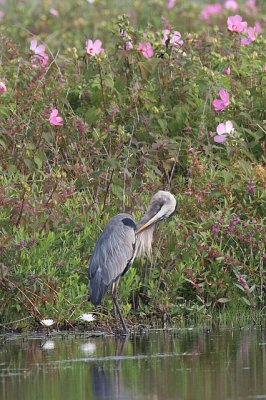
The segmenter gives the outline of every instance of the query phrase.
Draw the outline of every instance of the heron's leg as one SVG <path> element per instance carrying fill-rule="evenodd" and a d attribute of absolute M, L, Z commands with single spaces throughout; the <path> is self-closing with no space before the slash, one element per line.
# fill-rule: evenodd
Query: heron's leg
<path fill-rule="evenodd" d="M 117 327 L 117 311 L 116 306 L 114 300 L 113 303 L 113 308 L 114 316 L 116 324 Z M 112 297 L 113 299 L 113 294 L 115 290 L 116 281 L 115 283 L 114 281 L 112 288 Z"/>
<path fill-rule="evenodd" d="M 128 330 L 122 314 L 119 304 L 118 305 L 117 291 L 119 280 L 119 278 L 115 283 L 114 281 L 112 293 L 113 302 L 119 315 L 123 328 L 124 332 L 127 333 L 128 333 Z"/>

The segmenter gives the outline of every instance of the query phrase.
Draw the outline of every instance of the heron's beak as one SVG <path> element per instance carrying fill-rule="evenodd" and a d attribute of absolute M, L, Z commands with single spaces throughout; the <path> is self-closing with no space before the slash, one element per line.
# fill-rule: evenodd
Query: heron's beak
<path fill-rule="evenodd" d="M 144 230 L 150 226 L 161 220 L 165 214 L 165 211 L 162 209 L 156 214 L 148 221 L 143 225 L 136 230 L 135 233 L 136 234 L 137 234 Z"/>

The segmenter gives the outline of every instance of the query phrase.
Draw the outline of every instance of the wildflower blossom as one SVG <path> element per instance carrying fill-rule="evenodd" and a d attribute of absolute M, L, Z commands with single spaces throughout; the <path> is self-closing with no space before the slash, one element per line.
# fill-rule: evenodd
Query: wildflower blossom
<path fill-rule="evenodd" d="M 239 283 L 244 289 L 248 289 L 248 286 L 246 281 L 243 275 L 238 271 L 238 281 Z"/>
<path fill-rule="evenodd" d="M 254 41 L 255 41 L 256 38 L 255 33 L 256 31 L 254 26 L 254 28 L 252 27 L 248 27 L 246 33 L 247 33 L 247 37 L 241 37 L 241 44 L 243 45 L 247 45 Z"/>
<path fill-rule="evenodd" d="M 0 94 L 3 93 L 5 93 L 7 90 L 6 86 L 1 80 L 0 83 Z"/>
<path fill-rule="evenodd" d="M 61 118 L 58 114 L 58 110 L 54 108 L 53 108 L 50 114 L 49 120 L 51 125 L 59 126 L 63 125 L 62 120 L 63 122 L 62 116 Z"/>
<path fill-rule="evenodd" d="M 40 323 L 44 326 L 48 327 L 53 325 L 54 324 L 54 320 L 50 319 L 42 319 L 44 320 L 40 320 Z"/>
<path fill-rule="evenodd" d="M 41 66 L 44 67 L 48 64 L 49 58 L 45 51 L 46 46 L 44 44 L 38 45 L 37 41 L 38 40 L 35 39 L 31 40 L 30 49 L 33 53 L 34 53 L 31 60 L 32 65 L 35 67 Z"/>
<path fill-rule="evenodd" d="M 172 9 L 175 5 L 176 4 L 176 0 L 168 0 L 166 4 L 166 8 L 168 9 Z"/>
<path fill-rule="evenodd" d="M 183 39 L 182 41 L 181 38 L 181 33 L 177 31 L 174 31 L 173 34 L 170 34 L 170 30 L 166 29 L 164 30 L 163 31 L 163 35 L 162 44 L 164 44 L 164 46 L 169 39 L 169 43 L 173 46 L 177 46 L 181 47 L 184 43 Z"/>
<path fill-rule="evenodd" d="M 219 3 L 215 3 L 213 4 L 207 4 L 202 10 L 200 14 L 200 17 L 205 20 L 208 21 L 209 21 L 211 16 L 219 13 L 222 12 L 222 5 Z"/>
<path fill-rule="evenodd" d="M 260 22 L 259 21 L 255 21 L 254 27 L 256 34 L 257 34 L 259 35 L 262 31 L 262 27 Z"/>
<path fill-rule="evenodd" d="M 133 45 L 131 41 L 130 40 L 126 42 L 125 43 L 124 47 L 126 51 L 128 51 L 132 49 L 133 49 Z"/>
<path fill-rule="evenodd" d="M 154 53 L 153 49 L 150 42 L 145 42 L 147 43 L 139 43 L 138 50 L 142 52 L 142 53 L 145 58 L 149 58 L 153 57 Z"/>
<path fill-rule="evenodd" d="M 50 10 L 49 11 L 52 16 L 58 17 L 59 15 L 59 11 L 58 10 L 54 8 L 50 8 Z"/>
<path fill-rule="evenodd" d="M 100 54 L 104 52 L 104 49 L 102 48 L 102 44 L 101 40 L 97 39 L 93 42 L 91 39 L 87 39 L 89 40 L 86 40 L 86 51 L 90 56 L 94 56 Z"/>
<path fill-rule="evenodd" d="M 229 65 L 228 67 L 227 67 L 223 70 L 224 74 L 229 75 L 231 74 L 231 69 Z"/>
<path fill-rule="evenodd" d="M 228 17 L 227 22 L 227 26 L 230 31 L 239 33 L 240 32 L 245 31 L 243 30 L 247 29 L 247 23 L 246 21 L 242 21 L 242 17 L 239 15 L 234 15 L 236 16 L 232 16 Z"/>
<path fill-rule="evenodd" d="M 234 131 L 233 125 L 231 121 L 227 121 L 226 123 L 221 123 L 217 126 L 216 130 L 217 134 L 218 135 L 214 136 L 214 141 L 217 143 L 224 143 L 227 139 L 227 135 Z"/>
<path fill-rule="evenodd" d="M 251 181 L 250 181 L 247 186 L 247 189 L 249 193 L 254 194 L 256 190 L 256 186 L 255 182 Z"/>
<path fill-rule="evenodd" d="M 226 0 L 224 5 L 225 9 L 230 9 L 228 10 L 236 11 L 239 7 L 238 3 L 234 0 Z"/>
<path fill-rule="evenodd" d="M 220 99 L 217 98 L 213 100 L 213 106 L 216 112 L 223 110 L 229 106 L 230 102 L 230 96 L 228 92 L 224 89 L 221 88 L 219 91 L 219 93 Z"/>
<path fill-rule="evenodd" d="M 82 314 L 79 318 L 81 320 L 87 322 L 92 322 L 96 319 L 94 315 L 90 313 L 86 313 Z"/>
<path fill-rule="evenodd" d="M 245 2 L 246 10 L 247 8 L 246 13 L 249 14 L 253 15 L 256 14 L 258 12 L 256 0 L 248 0 Z"/>

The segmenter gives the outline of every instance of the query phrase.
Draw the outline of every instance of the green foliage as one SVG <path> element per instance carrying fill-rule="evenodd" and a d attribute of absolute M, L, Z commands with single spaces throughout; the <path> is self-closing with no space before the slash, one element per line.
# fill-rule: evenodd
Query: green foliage
<path fill-rule="evenodd" d="M 237 304 L 253 309 L 265 306 L 265 188 L 266 180 L 265 157 L 265 51 L 265 40 L 261 34 L 249 46 L 241 46 L 238 37 L 226 30 L 227 11 L 222 12 L 209 27 L 198 18 L 199 8 L 186 1 L 181 9 L 165 10 L 163 1 L 131 2 L 120 4 L 102 0 L 91 4 L 69 1 L 58 1 L 59 18 L 50 15 L 46 3 L 35 1 L 29 8 L 6 5 L 6 14 L 0 27 L 0 42 L 1 52 L 0 79 L 6 83 L 7 92 L 0 94 L 0 258 L 1 324 L 30 315 L 34 318 L 52 317 L 60 324 L 75 324 L 79 315 L 94 308 L 87 300 L 87 265 L 96 240 L 104 225 L 112 215 L 121 210 L 131 211 L 138 219 L 149 202 L 150 193 L 165 187 L 177 196 L 180 213 L 158 230 L 155 239 L 153 260 L 144 265 L 136 264 L 121 280 L 119 292 L 125 315 L 133 321 L 145 320 L 181 322 L 189 318 L 208 318 L 211 314 Z M 46 69 L 33 67 L 29 47 L 33 34 L 49 48 L 49 64 Z M 181 31 L 184 45 L 175 49 L 163 44 L 161 15 L 165 15 L 172 31 Z M 235 129 L 224 144 L 216 144 L 213 139 L 218 124 L 231 119 Z M 230 106 L 216 114 L 211 103 L 221 87 L 230 93 Z M 101 38 L 105 52 L 93 58 L 85 54 L 85 38 Z M 138 49 L 138 44 L 149 40 L 154 50 L 154 57 L 146 59 Z M 50 108 L 58 108 L 64 126 L 54 126 L 49 123 Z M 103 319 L 112 312 L 112 304 L 108 296 L 98 315 Z M 125 45 L 130 40 L 134 47 L 127 52 Z M 258 16 L 246 16 L 250 25 Z M 225 75 L 224 68 L 229 66 L 232 74 Z"/>

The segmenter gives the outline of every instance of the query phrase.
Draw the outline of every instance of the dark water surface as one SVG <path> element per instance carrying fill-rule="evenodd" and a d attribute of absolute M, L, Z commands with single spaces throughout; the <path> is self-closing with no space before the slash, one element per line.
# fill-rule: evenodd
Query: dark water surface
<path fill-rule="evenodd" d="M 146 400 L 209 400 L 266 399 L 266 330 L 258 327 L 239 330 L 229 330 L 223 329 L 215 331 L 197 330 L 186 330 L 149 333 L 141 336 L 128 337 L 125 341 L 113 337 L 101 338 L 76 337 L 39 338 L 29 337 L 25 339 L 12 337 L 0 339 L 0 400 L 88 400 L 93 399 Z"/>

